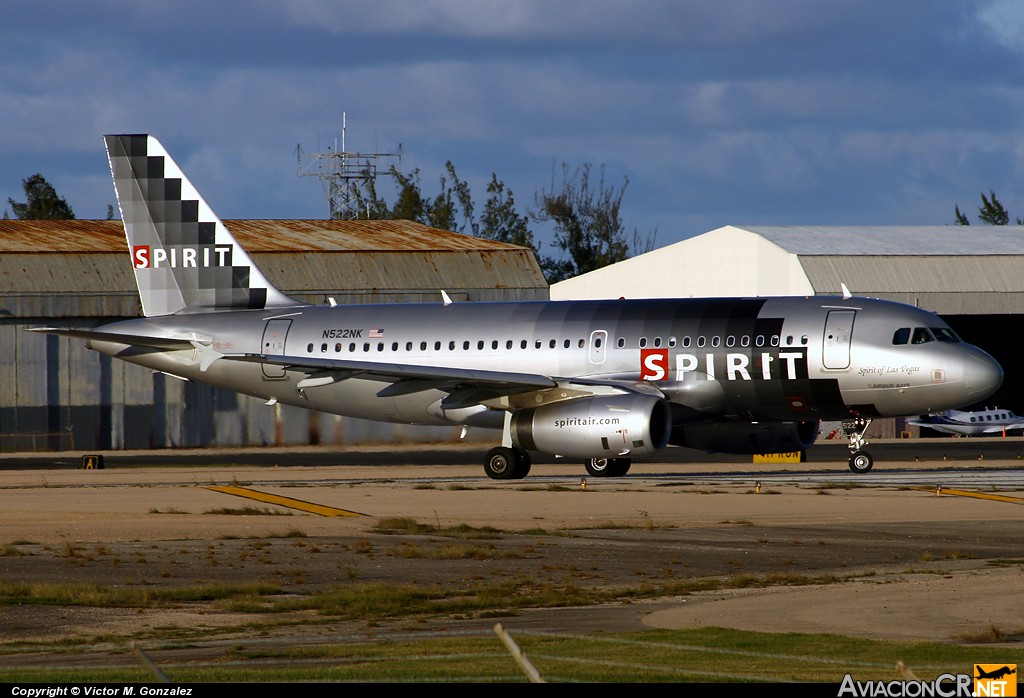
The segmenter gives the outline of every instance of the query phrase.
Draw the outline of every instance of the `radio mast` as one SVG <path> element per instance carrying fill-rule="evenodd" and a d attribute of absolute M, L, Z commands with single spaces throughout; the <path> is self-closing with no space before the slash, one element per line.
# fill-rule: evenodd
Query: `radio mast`
<path fill-rule="evenodd" d="M 354 220 L 367 217 L 366 213 L 356 210 L 357 201 L 353 187 L 359 188 L 366 194 L 366 184 L 376 181 L 386 158 L 396 158 L 400 168 L 402 147 L 399 143 L 398 153 L 370 153 L 348 152 L 346 146 L 347 115 L 343 112 L 340 148 L 336 138 L 333 148 L 328 147 L 327 152 L 305 153 L 300 143 L 296 149 L 298 160 L 298 176 L 317 176 L 322 184 L 327 197 L 330 219 Z"/>

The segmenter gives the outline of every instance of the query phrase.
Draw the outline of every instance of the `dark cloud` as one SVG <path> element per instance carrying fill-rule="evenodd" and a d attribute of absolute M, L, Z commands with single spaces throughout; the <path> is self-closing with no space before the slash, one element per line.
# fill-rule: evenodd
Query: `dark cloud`
<path fill-rule="evenodd" d="M 662 244 L 726 224 L 934 224 L 948 222 L 954 202 L 973 202 L 979 191 L 994 188 L 1011 209 L 1024 209 L 1024 192 L 1018 183 L 1024 74 L 1020 39 L 1024 12 L 1005 0 L 946 3 L 800 0 L 687 2 L 389 0 L 378 2 L 133 2 L 109 0 L 86 3 L 19 3 L 5 9 L 0 28 L 0 196 L 19 198 L 21 178 L 42 171 L 83 217 L 103 217 L 112 198 L 100 136 L 113 130 L 156 133 L 224 217 L 314 217 L 326 215 L 325 197 L 316 179 L 298 176 L 296 144 L 313 151 L 334 141 L 347 112 L 349 149 L 390 152 L 402 143 L 404 168 L 420 168 L 425 190 L 435 186 L 445 161 L 451 159 L 481 200 L 492 171 L 512 189 L 521 206 L 528 206 L 560 163 L 605 165 L 609 182 L 629 181 L 624 209 L 627 224 L 644 232 L 657 227 Z"/>

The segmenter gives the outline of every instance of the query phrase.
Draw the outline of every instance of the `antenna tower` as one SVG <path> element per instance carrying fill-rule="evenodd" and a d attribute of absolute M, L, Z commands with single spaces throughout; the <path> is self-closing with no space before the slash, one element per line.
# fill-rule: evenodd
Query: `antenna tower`
<path fill-rule="evenodd" d="M 301 144 L 297 146 L 298 176 L 315 176 L 319 178 L 327 196 L 330 219 L 354 220 L 368 215 L 358 210 L 353 187 L 361 188 L 365 194 L 367 182 L 375 182 L 385 158 L 397 158 L 400 168 L 402 148 L 400 144 L 397 153 L 370 153 L 348 152 L 346 148 L 346 114 L 343 112 L 340 148 L 336 138 L 333 149 L 329 147 L 326 152 L 308 153 L 303 151 Z"/>

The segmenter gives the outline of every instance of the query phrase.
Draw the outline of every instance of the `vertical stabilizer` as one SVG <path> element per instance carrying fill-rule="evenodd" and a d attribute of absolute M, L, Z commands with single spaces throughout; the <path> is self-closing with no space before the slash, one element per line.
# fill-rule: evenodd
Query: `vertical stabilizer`
<path fill-rule="evenodd" d="M 104 140 L 144 313 L 147 317 L 173 314 L 182 311 L 230 310 L 293 307 L 302 304 L 283 294 L 268 281 L 155 138 L 147 135 L 107 135 Z"/>

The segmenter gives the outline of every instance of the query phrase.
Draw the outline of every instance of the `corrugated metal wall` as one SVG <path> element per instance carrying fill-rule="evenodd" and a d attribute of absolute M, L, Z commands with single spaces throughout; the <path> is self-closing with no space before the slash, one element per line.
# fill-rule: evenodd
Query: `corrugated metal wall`
<path fill-rule="evenodd" d="M 89 351 L 81 340 L 29 332 L 27 328 L 51 326 L 87 328 L 141 314 L 120 222 L 79 221 L 57 236 L 54 226 L 69 222 L 1 221 L 0 234 L 0 452 L 35 451 L 76 451 L 223 446 L 334 444 L 338 445 L 457 440 L 461 429 L 382 424 L 276 405 L 208 386 L 186 382 Z M 361 222 L 355 233 L 333 221 L 313 241 L 313 250 L 293 248 L 297 238 L 280 239 L 279 222 L 233 222 L 245 232 L 237 235 L 247 246 L 262 235 L 264 252 L 253 252 L 253 258 L 273 283 L 290 295 L 317 304 L 333 296 L 339 303 L 437 301 L 443 288 L 456 300 L 542 300 L 549 294 L 532 251 L 409 224 L 388 225 L 375 250 L 371 223 Z M 305 232 L 320 221 L 288 221 L 285 230 Z M 413 233 L 408 249 L 401 249 L 401 232 Z M 42 237 L 57 251 L 39 251 Z M 493 439 L 494 435 L 476 431 L 470 438 Z"/>

